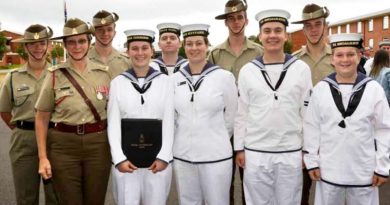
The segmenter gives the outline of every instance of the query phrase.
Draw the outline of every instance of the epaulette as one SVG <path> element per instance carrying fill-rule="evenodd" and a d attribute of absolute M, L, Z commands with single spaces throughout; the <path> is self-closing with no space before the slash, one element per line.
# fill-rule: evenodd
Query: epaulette
<path fill-rule="evenodd" d="M 52 72 L 56 70 L 57 70 L 63 66 L 60 66 L 61 64 L 58 65 L 55 65 L 48 68 L 48 71 Z"/>
<path fill-rule="evenodd" d="M 120 52 L 120 56 L 125 58 L 128 59 L 129 59 L 128 55 L 126 53 Z"/>
<path fill-rule="evenodd" d="M 292 53 L 292 56 L 298 57 L 297 56 L 302 52 L 302 48 Z"/>

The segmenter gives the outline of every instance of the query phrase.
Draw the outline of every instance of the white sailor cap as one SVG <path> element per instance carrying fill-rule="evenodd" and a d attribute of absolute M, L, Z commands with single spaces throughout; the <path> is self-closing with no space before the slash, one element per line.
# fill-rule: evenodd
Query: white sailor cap
<path fill-rule="evenodd" d="M 162 35 L 164 33 L 174 33 L 178 36 L 180 36 L 181 32 L 181 25 L 176 23 L 161 23 L 157 25 L 157 29 L 159 30 L 159 35 Z"/>
<path fill-rule="evenodd" d="M 155 32 L 151 30 L 145 29 L 130 29 L 125 31 L 124 32 L 127 37 L 127 43 L 129 43 L 133 41 L 146 41 L 152 43 L 154 42 L 154 38 Z"/>
<path fill-rule="evenodd" d="M 357 33 L 344 33 L 340 34 L 337 34 L 331 35 L 328 37 L 332 49 L 338 47 L 351 47 L 362 48 L 363 38 L 362 40 L 362 35 Z"/>
<path fill-rule="evenodd" d="M 184 38 L 191 36 L 203 36 L 207 37 L 209 33 L 208 30 L 208 29 L 210 26 L 206 24 L 187 24 L 189 25 L 184 25 L 181 27 L 183 35 L 183 39 Z"/>
<path fill-rule="evenodd" d="M 255 18 L 259 23 L 260 27 L 264 24 L 268 22 L 279 22 L 285 25 L 286 26 L 288 26 L 288 20 L 290 17 L 291 16 L 289 12 L 284 10 L 278 9 L 271 9 L 269 10 L 265 10 L 260 12 L 256 14 Z"/>
<path fill-rule="evenodd" d="M 379 42 L 379 47 L 386 46 L 390 46 L 390 40 L 388 39 L 384 39 L 383 41 Z"/>

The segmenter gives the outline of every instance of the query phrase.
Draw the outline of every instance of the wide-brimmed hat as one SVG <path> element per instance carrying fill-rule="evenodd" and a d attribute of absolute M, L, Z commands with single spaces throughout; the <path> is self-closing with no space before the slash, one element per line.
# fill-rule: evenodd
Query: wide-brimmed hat
<path fill-rule="evenodd" d="M 302 12 L 302 20 L 298 21 L 292 22 L 292 24 L 300 24 L 305 22 L 306 21 L 321 18 L 321 17 L 326 18 L 330 15 L 329 10 L 325 7 L 321 7 L 316 4 L 307 4 L 304 8 Z"/>
<path fill-rule="evenodd" d="M 53 40 L 57 39 L 61 39 L 72 36 L 83 34 L 92 34 L 94 31 L 94 27 L 77 18 L 71 18 L 73 19 L 69 19 L 65 24 L 63 30 L 63 35 L 53 38 L 52 37 Z"/>
<path fill-rule="evenodd" d="M 117 20 L 118 22 L 119 17 L 116 13 L 112 12 L 112 13 L 109 12 L 104 10 L 100 10 L 100 11 L 96 13 L 93 17 L 92 23 L 94 27 L 99 27 L 111 24 L 116 22 Z"/>
<path fill-rule="evenodd" d="M 25 30 L 23 37 L 13 40 L 12 41 L 12 42 L 19 43 L 31 43 L 49 39 L 52 37 L 53 33 L 52 29 L 49 27 L 45 27 L 39 24 L 35 24 L 30 26 Z"/>
<path fill-rule="evenodd" d="M 229 14 L 242 11 L 246 11 L 247 10 L 247 6 L 246 1 L 240 0 L 229 0 L 225 5 L 225 9 L 224 14 L 219 15 L 214 18 L 218 20 L 226 19 Z"/>

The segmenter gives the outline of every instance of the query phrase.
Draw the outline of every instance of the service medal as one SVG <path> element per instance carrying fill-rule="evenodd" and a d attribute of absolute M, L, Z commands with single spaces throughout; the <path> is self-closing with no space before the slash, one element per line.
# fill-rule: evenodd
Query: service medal
<path fill-rule="evenodd" d="M 102 100 L 103 98 L 103 94 L 101 92 L 97 92 L 97 98 L 98 100 Z"/>

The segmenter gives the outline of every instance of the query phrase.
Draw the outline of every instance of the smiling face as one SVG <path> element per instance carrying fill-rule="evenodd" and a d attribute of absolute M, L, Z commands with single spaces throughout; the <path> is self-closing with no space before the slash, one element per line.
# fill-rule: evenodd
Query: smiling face
<path fill-rule="evenodd" d="M 185 38 L 184 43 L 185 52 L 189 62 L 192 63 L 198 63 L 203 62 L 206 60 L 208 48 L 208 42 L 206 42 L 206 38 L 202 36 L 192 36 Z"/>
<path fill-rule="evenodd" d="M 64 40 L 64 44 L 66 49 L 73 60 L 80 60 L 84 58 L 87 54 L 88 53 L 89 45 L 90 42 L 87 34 L 80 34 L 82 35 L 78 35 L 67 37 Z"/>
<path fill-rule="evenodd" d="M 353 47 L 336 47 L 335 49 L 334 47 L 332 54 L 331 63 L 334 65 L 337 75 L 341 76 L 344 78 L 350 78 L 355 75 L 356 75 L 357 71 L 357 67 L 359 63 L 360 59 L 360 53 L 357 48 Z"/>
<path fill-rule="evenodd" d="M 31 60 L 35 59 L 36 60 L 41 60 L 45 58 L 47 53 L 48 44 L 48 40 L 44 40 L 40 41 L 31 43 L 26 43 L 24 47 L 28 54 Z"/>
<path fill-rule="evenodd" d="M 108 25 L 98 27 L 95 29 L 95 33 L 94 34 L 96 38 L 96 43 L 102 45 L 102 46 L 106 46 L 111 45 L 111 43 L 116 33 L 115 28 L 115 24 L 113 23 Z"/>
<path fill-rule="evenodd" d="M 149 66 L 150 61 L 153 54 L 153 50 L 151 45 L 152 44 L 146 41 L 134 41 L 129 43 L 128 44 L 128 48 L 127 53 L 132 62 L 132 65 L 137 68 L 148 68 Z"/>
<path fill-rule="evenodd" d="M 264 50 L 270 52 L 283 52 L 284 43 L 287 41 L 287 34 L 285 25 L 279 22 L 270 22 L 263 24 L 260 28 L 259 40 L 260 40 L 264 47 Z"/>
<path fill-rule="evenodd" d="M 315 44 L 316 44 L 320 41 L 323 36 L 325 31 L 326 31 L 326 27 L 325 18 L 319 18 L 317 19 L 309 20 L 304 22 L 303 25 L 303 31 L 308 41 L 308 43 Z"/>
<path fill-rule="evenodd" d="M 178 36 L 174 33 L 167 32 L 162 34 L 161 33 L 158 44 L 160 48 L 163 53 L 177 53 L 180 47 L 180 40 Z"/>

